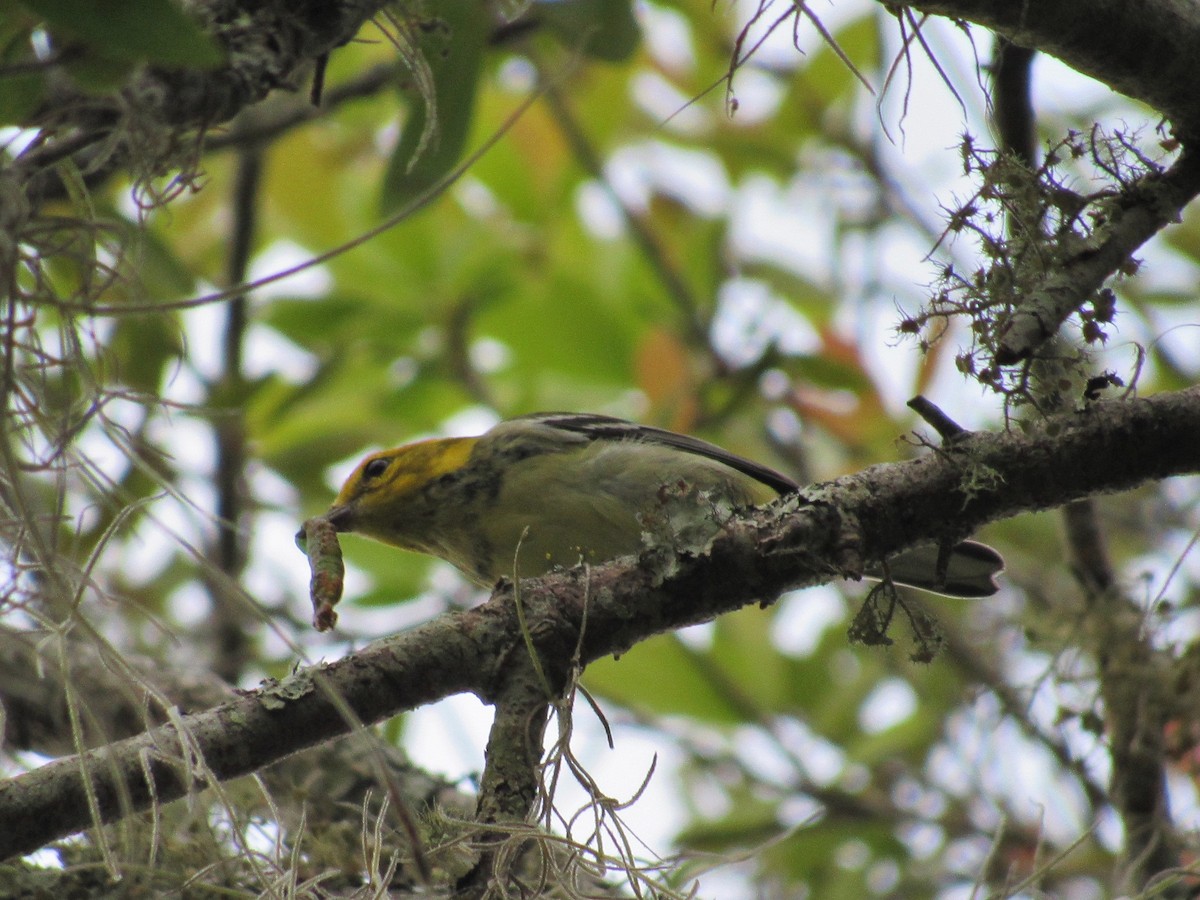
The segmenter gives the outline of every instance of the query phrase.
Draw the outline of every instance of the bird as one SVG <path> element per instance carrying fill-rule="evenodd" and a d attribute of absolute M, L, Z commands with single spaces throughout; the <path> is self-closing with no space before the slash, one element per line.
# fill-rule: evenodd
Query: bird
<path fill-rule="evenodd" d="M 695 437 L 610 416 L 589 413 L 545 412 L 505 419 L 480 436 L 429 439 L 370 454 L 351 472 L 324 518 L 340 533 L 356 533 L 403 549 L 431 555 L 449 562 L 475 583 L 486 587 L 503 578 L 538 576 L 558 567 L 601 562 L 643 551 L 648 522 L 664 506 L 665 489 L 678 485 L 711 508 L 722 504 L 730 508 L 757 506 L 800 490 L 802 485 L 776 470 Z M 952 547 L 939 574 L 937 546 L 920 546 L 888 558 L 886 569 L 868 569 L 868 575 L 944 595 L 978 599 L 998 592 L 995 576 L 1003 570 L 1003 558 L 991 546 L 967 540 Z"/>

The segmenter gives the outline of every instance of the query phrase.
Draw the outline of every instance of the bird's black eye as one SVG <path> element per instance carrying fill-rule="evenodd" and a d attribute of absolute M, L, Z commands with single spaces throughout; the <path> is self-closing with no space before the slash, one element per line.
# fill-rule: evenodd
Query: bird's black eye
<path fill-rule="evenodd" d="M 374 479 L 380 477 L 387 469 L 391 461 L 386 458 L 376 458 L 367 463 L 363 469 L 362 477 L 365 479 Z"/>

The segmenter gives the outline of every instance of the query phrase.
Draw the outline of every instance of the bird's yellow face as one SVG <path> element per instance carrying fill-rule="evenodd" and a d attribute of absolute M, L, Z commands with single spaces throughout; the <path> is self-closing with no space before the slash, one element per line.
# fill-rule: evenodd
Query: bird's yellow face
<path fill-rule="evenodd" d="M 421 524 L 424 492 L 442 476 L 459 469 L 466 464 L 477 438 L 450 438 L 428 440 L 372 454 L 364 459 L 346 481 L 326 516 L 339 531 L 359 533 L 383 542 L 408 549 L 422 549 L 422 542 L 413 530 Z"/>

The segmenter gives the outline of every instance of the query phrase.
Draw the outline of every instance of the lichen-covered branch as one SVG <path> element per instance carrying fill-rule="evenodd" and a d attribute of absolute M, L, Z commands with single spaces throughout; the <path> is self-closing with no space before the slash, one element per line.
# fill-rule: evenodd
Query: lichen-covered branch
<path fill-rule="evenodd" d="M 505 663 L 526 652 L 526 635 L 542 660 L 570 660 L 578 649 L 583 663 L 624 650 L 654 634 L 705 621 L 756 601 L 769 602 L 787 590 L 861 572 L 867 562 L 926 541 L 954 540 L 987 522 L 1179 474 L 1200 472 L 1200 387 L 1142 399 L 1096 403 L 1084 411 L 1054 417 L 1028 433 L 970 434 L 942 450 L 909 462 L 883 465 L 825 484 L 730 523 L 702 555 L 658 553 L 522 582 L 523 630 L 509 587 L 501 587 L 484 607 L 448 615 L 326 666 L 311 669 L 202 713 L 184 717 L 134 738 L 53 763 L 0 784 L 0 858 L 27 851 L 92 824 L 83 777 L 104 820 L 179 797 L 209 781 L 235 777 L 352 730 L 341 710 L 368 724 L 456 693 L 472 692 L 494 703 L 505 688 Z M 588 630 L 579 639 L 585 608 Z"/>
<path fill-rule="evenodd" d="M 1109 219 L 1088 238 L 1086 243 L 1058 266 L 1045 272 L 1038 283 L 1020 299 L 1019 305 L 1003 329 L 995 355 L 997 364 L 1006 365 L 1028 358 L 1100 289 L 1105 281 L 1127 265 L 1135 251 L 1164 227 L 1180 220 L 1183 208 L 1200 192 L 1200 158 L 1193 152 L 1184 155 L 1165 172 L 1148 174 L 1137 182 L 1124 188 L 1109 208 Z"/>
<path fill-rule="evenodd" d="M 126 651 L 117 659 L 106 659 L 94 643 L 70 635 L 0 629 L 0 705 L 5 713 L 1 738 L 7 751 L 32 751 L 48 757 L 73 753 L 78 745 L 90 748 L 135 736 L 168 720 L 168 708 L 181 715 L 226 703 L 238 696 L 230 685 L 208 670 L 187 665 L 177 668 Z M 335 828 L 348 818 L 357 825 L 364 804 L 379 805 L 381 776 L 407 807 L 420 812 L 433 808 L 465 820 L 474 812 L 475 799 L 412 764 L 401 749 L 368 731 L 280 759 L 259 773 L 272 803 L 271 813 L 286 829 L 290 840 L 311 840 L 325 827 Z M 73 736 L 69 722 L 74 718 L 83 723 L 83 732 Z M 67 703 L 76 703 L 78 716 L 72 717 Z"/>

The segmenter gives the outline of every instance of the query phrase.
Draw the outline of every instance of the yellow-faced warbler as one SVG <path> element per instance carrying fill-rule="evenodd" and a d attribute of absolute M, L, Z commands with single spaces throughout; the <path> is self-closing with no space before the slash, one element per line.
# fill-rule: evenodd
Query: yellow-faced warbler
<path fill-rule="evenodd" d="M 664 486 L 685 485 L 706 503 L 737 507 L 760 504 L 799 489 L 799 484 L 772 469 L 695 438 L 602 415 L 542 412 L 501 422 L 482 436 L 426 440 L 369 455 L 350 475 L 325 518 L 339 531 L 358 533 L 391 545 L 436 556 L 449 562 L 478 584 L 489 585 L 502 576 L 535 576 L 556 567 L 603 561 L 642 550 L 646 519 L 663 503 Z M 993 577 L 1004 568 L 1001 556 L 988 546 L 967 540 L 952 549 L 944 579 L 937 578 L 937 547 L 922 547 L 889 558 L 887 572 L 897 582 L 956 597 L 987 597 L 997 590 Z"/>

